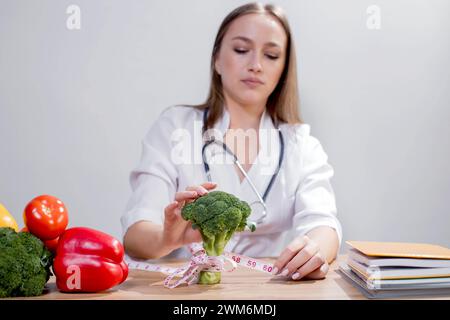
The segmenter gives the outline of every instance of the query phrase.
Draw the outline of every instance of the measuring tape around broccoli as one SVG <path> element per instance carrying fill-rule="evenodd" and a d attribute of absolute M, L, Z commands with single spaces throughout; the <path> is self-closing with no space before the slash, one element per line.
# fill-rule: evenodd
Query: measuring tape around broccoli
<path fill-rule="evenodd" d="M 273 268 L 272 264 L 234 253 L 224 252 L 225 247 L 234 233 L 243 231 L 247 228 L 253 232 L 256 227 L 254 223 L 249 223 L 247 219 L 251 213 L 251 209 L 247 202 L 243 201 L 231 194 L 221 191 L 212 191 L 184 206 L 182 210 L 182 216 L 186 221 L 191 221 L 194 229 L 198 229 L 202 237 L 203 244 L 195 243 L 189 246 L 192 256 L 191 261 L 185 266 L 178 268 L 171 268 L 134 260 L 129 257 L 126 258 L 130 269 L 136 269 L 160 272 L 169 274 L 165 282 L 166 287 L 172 288 L 184 283 L 215 284 L 221 282 L 221 271 L 232 271 L 239 265 L 263 272 L 271 273 Z M 170 282 L 177 276 L 182 277 L 174 283 Z"/>

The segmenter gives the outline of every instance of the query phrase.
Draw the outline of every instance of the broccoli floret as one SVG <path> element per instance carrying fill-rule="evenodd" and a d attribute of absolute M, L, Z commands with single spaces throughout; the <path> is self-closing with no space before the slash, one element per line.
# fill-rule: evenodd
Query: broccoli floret
<path fill-rule="evenodd" d="M 202 236 L 204 249 L 209 256 L 218 256 L 222 254 L 227 243 L 235 232 L 239 232 L 244 230 L 248 226 L 251 231 L 255 230 L 254 224 L 248 224 L 247 219 L 251 213 L 251 209 L 247 202 L 242 201 L 233 195 L 222 191 L 212 191 L 190 203 L 184 206 L 182 210 L 182 217 L 186 220 L 191 221 L 194 229 L 198 228 Z M 212 284 L 219 283 L 222 275 L 218 272 L 200 272 L 199 284 Z"/>
<path fill-rule="evenodd" d="M 0 228 L 0 298 L 22 296 L 34 296 L 42 294 L 45 286 L 51 275 L 50 267 L 53 261 L 53 257 L 50 251 L 46 248 L 41 240 L 28 232 L 21 232 L 17 233 L 11 228 Z"/>

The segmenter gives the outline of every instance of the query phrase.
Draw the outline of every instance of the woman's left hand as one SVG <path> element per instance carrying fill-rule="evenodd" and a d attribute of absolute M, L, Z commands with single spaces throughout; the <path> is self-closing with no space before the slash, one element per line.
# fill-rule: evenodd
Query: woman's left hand
<path fill-rule="evenodd" d="M 273 274 L 278 275 L 291 277 L 294 280 L 299 280 L 304 278 L 311 279 L 324 279 L 329 269 L 329 265 L 316 242 L 307 236 L 301 236 L 292 241 L 288 246 L 281 254 L 274 265 Z"/>

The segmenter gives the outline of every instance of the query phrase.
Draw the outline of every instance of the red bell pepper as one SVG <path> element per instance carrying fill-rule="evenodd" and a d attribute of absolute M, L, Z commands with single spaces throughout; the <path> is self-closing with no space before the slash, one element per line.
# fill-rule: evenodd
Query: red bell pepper
<path fill-rule="evenodd" d="M 113 237 L 105 233 L 93 229 L 82 227 L 74 227 L 66 230 L 60 238 L 53 264 L 53 270 L 55 274 L 57 287 L 62 292 L 97 292 L 106 290 L 115 286 L 125 281 L 128 275 L 128 267 L 124 260 L 124 249 L 121 243 Z"/>

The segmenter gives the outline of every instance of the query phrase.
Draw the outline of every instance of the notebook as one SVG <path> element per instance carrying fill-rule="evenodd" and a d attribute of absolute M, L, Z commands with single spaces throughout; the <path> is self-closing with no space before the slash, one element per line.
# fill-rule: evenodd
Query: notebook
<path fill-rule="evenodd" d="M 354 261 L 358 262 L 365 265 L 369 267 L 417 267 L 440 268 L 450 268 L 450 260 L 438 259 L 409 258 L 378 257 L 367 256 L 355 249 L 349 249 L 348 252 L 348 257 Z"/>
<path fill-rule="evenodd" d="M 347 262 L 348 266 L 352 268 L 356 273 L 365 279 L 371 280 L 382 279 L 400 279 L 423 278 L 427 278 L 450 277 L 450 268 L 428 268 L 406 267 L 370 267 L 353 260 L 349 259 Z"/>
<path fill-rule="evenodd" d="M 359 276 L 366 280 L 406 279 L 417 278 L 441 278 L 450 277 L 450 249 L 440 246 L 430 244 L 416 243 L 382 242 L 358 241 L 348 241 L 347 243 L 350 247 L 348 258 L 348 266 Z"/>
<path fill-rule="evenodd" d="M 437 245 L 420 243 L 386 242 L 356 241 L 347 241 L 346 243 L 355 249 L 367 256 L 374 257 L 384 257 L 405 258 L 428 259 L 443 259 L 450 260 L 450 249 L 448 248 Z"/>
<path fill-rule="evenodd" d="M 393 298 L 415 296 L 424 297 L 428 296 L 441 295 L 450 296 L 450 278 L 439 278 L 417 279 L 394 280 L 366 281 L 361 278 L 345 263 L 341 263 L 337 272 L 341 274 L 346 279 L 353 284 L 368 298 Z"/>
<path fill-rule="evenodd" d="M 418 243 L 384 242 L 358 241 L 346 241 L 350 247 L 348 251 L 348 261 L 340 264 L 338 272 L 345 278 L 357 287 L 366 297 L 374 298 L 412 296 L 445 295 L 450 296 L 450 249 L 438 245 Z"/>

